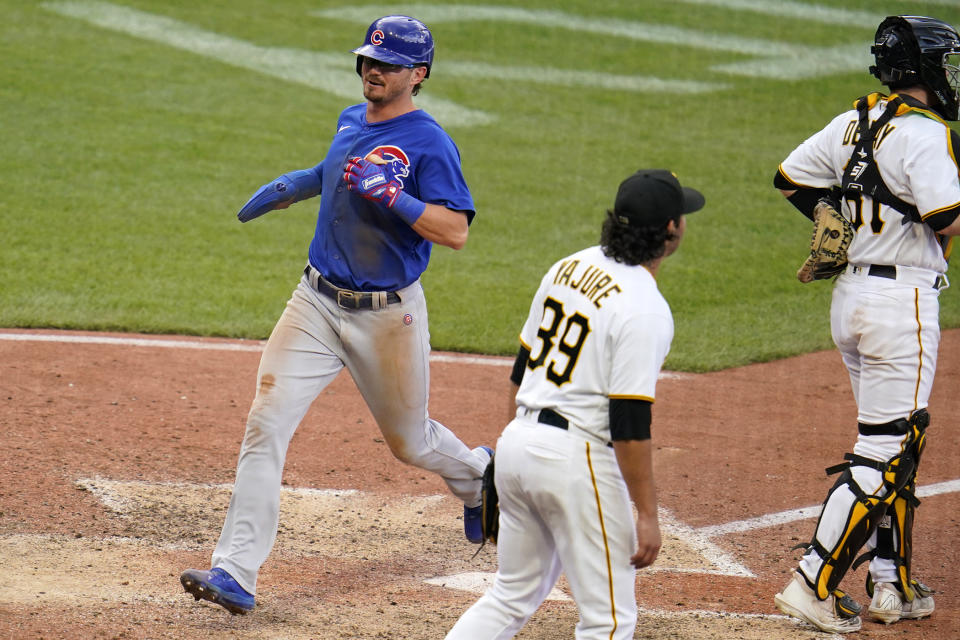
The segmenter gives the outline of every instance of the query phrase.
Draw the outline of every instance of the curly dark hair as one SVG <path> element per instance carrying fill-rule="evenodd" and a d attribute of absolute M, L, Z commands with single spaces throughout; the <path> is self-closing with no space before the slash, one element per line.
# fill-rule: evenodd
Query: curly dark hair
<path fill-rule="evenodd" d="M 665 243 L 676 236 L 667 230 L 667 226 L 657 227 L 644 226 L 638 227 L 627 225 L 619 222 L 612 211 L 608 209 L 606 218 L 602 226 L 600 242 L 604 255 L 626 265 L 637 265 L 647 263 L 662 256 L 665 251 Z"/>

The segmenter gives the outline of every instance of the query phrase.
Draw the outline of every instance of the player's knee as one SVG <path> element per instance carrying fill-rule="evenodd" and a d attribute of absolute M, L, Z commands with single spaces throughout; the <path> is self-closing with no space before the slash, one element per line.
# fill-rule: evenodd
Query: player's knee
<path fill-rule="evenodd" d="M 248 416 L 245 432 L 241 448 L 245 451 L 255 450 L 262 451 L 266 449 L 275 449 L 279 450 L 279 444 L 282 439 L 280 436 L 280 430 L 276 424 L 270 420 L 266 420 L 256 413 L 252 411 Z"/>
<path fill-rule="evenodd" d="M 416 451 L 401 445 L 395 446 L 391 445 L 390 449 L 395 458 L 402 463 L 418 467 L 423 467 L 427 460 L 426 452 Z"/>

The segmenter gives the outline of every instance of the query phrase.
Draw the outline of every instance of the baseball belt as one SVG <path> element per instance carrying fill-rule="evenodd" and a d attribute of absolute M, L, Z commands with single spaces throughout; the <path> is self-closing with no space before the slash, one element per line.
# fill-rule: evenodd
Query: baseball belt
<path fill-rule="evenodd" d="M 870 276 L 902 281 L 906 284 L 923 287 L 931 287 L 938 290 L 949 286 L 946 277 L 926 270 L 900 266 L 872 264 L 863 266 L 857 265 L 848 265 L 848 272 L 852 274 L 861 274 L 865 271 Z"/>
<path fill-rule="evenodd" d="M 569 430 L 569 421 L 564 417 L 552 409 L 545 408 L 539 410 L 536 419 L 538 423 L 551 426 L 565 430 Z M 606 446 L 611 447 L 613 446 L 612 442 L 607 441 Z"/>
<path fill-rule="evenodd" d="M 336 301 L 339 307 L 346 309 L 371 309 L 376 310 L 401 301 L 399 295 L 394 291 L 363 292 L 350 290 L 339 287 L 328 281 L 314 268 L 308 264 L 303 271 L 312 288 Z"/>

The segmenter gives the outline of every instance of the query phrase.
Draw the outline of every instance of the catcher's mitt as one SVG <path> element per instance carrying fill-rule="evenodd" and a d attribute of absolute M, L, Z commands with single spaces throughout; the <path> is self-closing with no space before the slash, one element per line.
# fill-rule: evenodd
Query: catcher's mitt
<path fill-rule="evenodd" d="M 494 480 L 495 465 L 493 455 L 484 471 L 481 488 L 482 510 L 481 518 L 483 537 L 483 542 L 477 552 L 484 547 L 487 541 L 496 543 L 498 538 L 499 518 L 498 495 Z"/>
<path fill-rule="evenodd" d="M 810 254 L 796 274 L 798 279 L 804 283 L 833 277 L 840 274 L 847 266 L 847 250 L 854 236 L 854 231 L 851 224 L 837 209 L 835 204 L 828 198 L 821 198 L 814 209 L 814 229 L 811 242 Z"/>

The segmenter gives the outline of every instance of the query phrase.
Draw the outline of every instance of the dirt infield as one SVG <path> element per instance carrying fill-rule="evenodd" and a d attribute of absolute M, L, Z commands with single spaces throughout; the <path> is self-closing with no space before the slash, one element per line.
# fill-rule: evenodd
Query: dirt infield
<path fill-rule="evenodd" d="M 5 446 L 0 449 L 0 638 L 390 638 L 439 639 L 474 599 L 496 564 L 494 547 L 471 558 L 476 548 L 462 539 L 460 507 L 437 478 L 394 461 L 348 375 L 341 375 L 316 402 L 293 440 L 286 463 L 280 532 L 274 552 L 261 573 L 256 611 L 239 617 L 182 593 L 177 577 L 184 567 L 207 567 L 227 502 L 247 410 L 253 398 L 260 343 L 68 332 L 0 330 L 0 420 Z M 655 463 L 665 545 L 655 568 L 638 574 L 638 601 L 643 610 L 636 638 L 776 640 L 830 637 L 778 615 L 771 597 L 785 582 L 798 554 L 789 548 L 811 536 L 815 514 L 796 510 L 818 505 L 832 481 L 822 472 L 852 446 L 856 412 L 838 354 L 825 352 L 710 374 L 668 376 L 660 382 L 654 418 Z M 917 576 L 937 590 L 937 611 L 930 619 L 885 626 L 866 621 L 860 638 L 960 639 L 960 578 L 956 573 L 960 434 L 953 417 L 960 414 L 960 332 L 945 332 L 930 410 L 933 419 L 919 481 L 924 496 L 915 531 Z M 433 354 L 430 414 L 457 432 L 468 445 L 493 444 L 503 424 L 509 361 Z M 571 637 L 577 614 L 562 584 L 517 638 L 545 640 Z M 863 603 L 863 566 L 842 585 Z"/>

